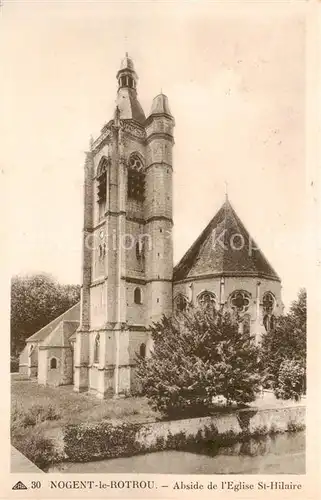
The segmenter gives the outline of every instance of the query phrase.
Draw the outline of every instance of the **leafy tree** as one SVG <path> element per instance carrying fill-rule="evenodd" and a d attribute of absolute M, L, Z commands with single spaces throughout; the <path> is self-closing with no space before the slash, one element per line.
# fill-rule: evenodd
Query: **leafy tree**
<path fill-rule="evenodd" d="M 298 401 L 305 391 L 305 368 L 300 360 L 293 360 L 285 359 L 282 363 L 279 370 L 278 377 L 276 382 L 274 391 L 277 398 L 280 399 L 293 399 Z"/>
<path fill-rule="evenodd" d="M 262 340 L 262 358 L 264 365 L 264 376 L 265 386 L 275 388 L 279 386 L 279 376 L 281 365 L 284 371 L 286 366 L 293 368 L 294 364 L 288 363 L 282 364 L 286 361 L 295 361 L 297 366 L 303 367 L 304 375 L 304 381 L 306 370 L 306 346 L 307 296 L 305 289 L 301 289 L 298 295 L 298 299 L 292 303 L 289 313 L 277 319 L 275 328 L 265 334 Z M 284 377 L 284 372 L 282 372 L 282 377 Z"/>
<path fill-rule="evenodd" d="M 80 289 L 79 285 L 60 285 L 52 276 L 45 274 L 35 274 L 37 275 L 18 276 L 14 276 L 11 283 L 11 354 L 16 355 L 23 349 L 26 338 L 27 338 L 64 312 L 80 300 Z"/>
<path fill-rule="evenodd" d="M 213 396 L 225 396 L 228 405 L 234 402 L 241 404 L 253 401 L 261 381 L 258 357 L 259 350 L 250 334 L 240 333 L 237 322 L 227 313 L 205 311 L 191 308 L 188 312 L 171 318 L 163 317 L 161 321 L 152 326 L 153 350 L 149 358 L 138 357 L 137 376 L 152 408 L 168 416 L 189 415 L 204 413 L 212 406 Z"/>

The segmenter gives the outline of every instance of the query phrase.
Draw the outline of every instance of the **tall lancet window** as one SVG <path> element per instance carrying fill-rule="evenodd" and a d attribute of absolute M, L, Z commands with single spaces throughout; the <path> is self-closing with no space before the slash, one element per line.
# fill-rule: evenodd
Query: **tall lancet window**
<path fill-rule="evenodd" d="M 275 318 L 273 312 L 274 312 L 275 304 L 275 299 L 274 295 L 270 292 L 266 292 L 263 296 L 263 323 L 265 328 L 267 332 L 274 329 L 275 325 Z"/>
<path fill-rule="evenodd" d="M 100 337 L 99 333 L 98 333 L 95 338 L 94 349 L 94 363 L 99 363 L 99 359 L 100 345 Z"/>
<path fill-rule="evenodd" d="M 175 313 L 183 313 L 187 311 L 189 302 L 188 301 L 187 297 L 180 293 L 175 297 L 174 302 L 174 309 Z"/>
<path fill-rule="evenodd" d="M 97 171 L 97 198 L 99 210 L 98 209 L 99 215 L 99 219 L 103 218 L 105 213 L 106 208 L 107 194 L 107 172 L 108 162 L 106 158 L 103 158 L 100 162 Z"/>
<path fill-rule="evenodd" d="M 145 198 L 145 175 L 142 161 L 138 155 L 132 155 L 129 160 L 128 169 L 128 175 L 127 194 L 129 199 L 135 200 L 139 202 L 143 202 Z"/>

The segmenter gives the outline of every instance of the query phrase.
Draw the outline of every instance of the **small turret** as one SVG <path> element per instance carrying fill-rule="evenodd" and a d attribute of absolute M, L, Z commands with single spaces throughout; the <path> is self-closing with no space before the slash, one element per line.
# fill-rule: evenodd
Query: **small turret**
<path fill-rule="evenodd" d="M 167 96 L 162 93 L 161 93 L 153 99 L 153 101 L 150 116 L 152 115 L 159 114 L 166 114 L 170 116 L 172 116 L 169 108 L 168 100 Z"/>
<path fill-rule="evenodd" d="M 116 77 L 118 81 L 118 88 L 116 105 L 118 106 L 120 119 L 132 119 L 142 124 L 145 122 L 146 118 L 143 110 L 137 98 L 137 85 L 138 77 L 134 69 L 134 65 L 132 60 L 126 52 L 126 57 L 122 60 L 120 69 L 117 73 Z"/>
<path fill-rule="evenodd" d="M 174 119 L 170 112 L 168 100 L 163 93 L 154 98 L 150 114 L 146 121 L 145 129 L 146 133 L 146 198 L 145 205 L 146 231 L 151 237 L 154 245 L 146 251 L 146 263 L 145 268 L 147 284 L 148 308 L 147 321 L 151 322 L 158 321 L 163 314 L 168 315 L 172 314 L 172 284 L 173 262 L 173 245 L 171 236 L 173 223 L 172 204 L 172 156 Z"/>

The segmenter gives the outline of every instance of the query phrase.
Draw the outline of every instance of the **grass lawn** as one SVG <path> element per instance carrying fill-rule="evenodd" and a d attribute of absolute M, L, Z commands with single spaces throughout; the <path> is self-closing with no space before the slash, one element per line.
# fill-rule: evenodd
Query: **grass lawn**
<path fill-rule="evenodd" d="M 38 425 L 44 429 L 44 430 L 63 427 L 64 425 L 74 423 L 94 422 L 107 419 L 128 421 L 133 422 L 139 422 L 154 421 L 159 415 L 151 410 L 147 403 L 147 399 L 140 397 L 131 397 L 119 399 L 98 400 L 95 396 L 84 393 L 75 393 L 72 386 L 61 386 L 57 388 L 46 387 L 38 385 L 37 380 L 31 380 L 17 374 L 13 374 L 11 378 L 11 405 L 13 409 L 15 406 L 22 407 L 25 411 L 35 405 L 40 405 L 46 407 L 49 405 L 53 405 L 60 415 L 59 420 L 49 420 Z"/>

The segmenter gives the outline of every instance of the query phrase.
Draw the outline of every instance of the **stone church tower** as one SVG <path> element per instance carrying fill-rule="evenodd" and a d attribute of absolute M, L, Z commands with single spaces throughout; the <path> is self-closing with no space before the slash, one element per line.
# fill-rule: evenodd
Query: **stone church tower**
<path fill-rule="evenodd" d="M 251 334 L 258 343 L 265 332 L 274 328 L 276 318 L 283 313 L 281 279 L 247 230 L 228 199 L 173 269 L 172 226 L 172 158 L 174 118 L 171 114 L 166 95 L 160 94 L 154 98 L 150 113 L 147 119 L 137 97 L 137 77 L 132 60 L 126 55 L 117 74 L 118 88 L 114 116 L 103 128 L 99 137 L 91 143 L 85 162 L 82 286 L 80 302 L 27 339 L 25 348 L 20 356 L 19 371 L 31 377 L 37 376 L 39 384 L 55 386 L 73 384 L 75 391 L 88 391 L 100 398 L 135 393 L 138 387 L 135 377 L 136 354 L 147 355 L 151 348 L 150 325 L 164 315 L 187 311 L 191 306 L 218 310 L 225 309 L 237 317 L 240 331 Z"/>
<path fill-rule="evenodd" d="M 119 395 L 135 390 L 135 379 L 133 367 L 137 353 L 145 354 L 149 347 L 149 325 L 163 315 L 172 313 L 172 286 L 173 264 L 172 231 L 172 156 L 174 120 L 171 114 L 166 95 L 160 94 L 153 101 L 151 111 L 147 119 L 138 100 L 137 91 L 138 78 L 132 60 L 126 55 L 117 74 L 118 89 L 114 117 L 103 128 L 99 137 L 92 144 L 85 163 L 82 289 L 81 298 L 80 326 L 76 334 L 74 353 L 74 386 L 76 391 L 89 391 L 102 398 L 112 394 Z"/>

